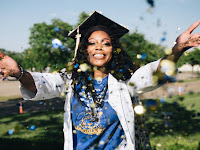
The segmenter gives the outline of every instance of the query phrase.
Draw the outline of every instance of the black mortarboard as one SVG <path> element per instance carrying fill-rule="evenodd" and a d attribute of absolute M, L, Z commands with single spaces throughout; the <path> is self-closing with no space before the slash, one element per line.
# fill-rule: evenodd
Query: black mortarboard
<path fill-rule="evenodd" d="M 75 60 L 76 54 L 77 54 L 78 46 L 79 45 L 81 36 L 83 37 L 88 30 L 89 29 L 94 26 L 99 26 L 99 25 L 107 27 L 114 35 L 117 39 L 118 39 L 128 32 L 130 31 L 127 28 L 127 27 L 122 26 L 106 17 L 96 11 L 94 11 L 86 20 L 75 29 L 70 32 L 69 31 L 68 37 L 70 37 L 74 39 L 76 39 L 76 44 L 74 58 L 73 60 Z"/>
<path fill-rule="evenodd" d="M 125 27 L 124 27 L 104 16 L 96 11 L 92 13 L 83 23 L 79 25 L 79 34 L 83 35 L 82 36 L 86 33 L 88 29 L 94 26 L 98 26 L 99 25 L 107 27 L 115 36 L 115 37 L 119 39 L 121 37 L 128 32 L 130 31 Z M 77 28 L 75 29 L 70 32 L 69 32 L 68 36 L 74 39 L 76 38 L 77 32 Z"/>

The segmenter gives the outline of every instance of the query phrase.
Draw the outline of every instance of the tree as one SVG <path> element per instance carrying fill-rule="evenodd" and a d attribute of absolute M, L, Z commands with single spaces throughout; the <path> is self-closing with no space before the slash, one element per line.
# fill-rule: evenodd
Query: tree
<path fill-rule="evenodd" d="M 87 13 L 83 12 L 79 15 L 78 23 L 76 24 L 74 28 L 81 24 L 81 23 L 85 21 L 85 18 L 86 20 L 89 16 Z"/>
<path fill-rule="evenodd" d="M 187 55 L 181 57 L 179 62 L 178 63 L 178 67 L 182 66 L 182 65 L 187 63 L 191 65 L 193 67 L 195 65 L 199 65 L 200 63 L 200 58 L 199 60 L 200 53 L 200 49 L 196 48 L 195 47 L 193 51 L 188 52 L 184 53 Z"/>
<path fill-rule="evenodd" d="M 31 34 L 29 38 L 29 42 L 30 46 L 25 52 L 27 64 L 26 67 L 35 67 L 37 71 L 42 71 L 45 67 L 49 66 L 54 69 L 57 67 L 61 68 L 65 67 L 66 62 L 71 60 L 72 56 L 71 50 L 74 48 L 74 44 L 72 39 L 68 39 L 67 36 L 68 32 L 72 30 L 72 26 L 67 23 L 66 23 L 59 19 L 53 19 L 51 20 L 52 24 L 49 25 L 43 22 L 44 23 L 39 23 L 35 24 L 31 29 L 30 27 Z M 59 39 L 62 43 L 62 47 L 53 48 L 52 45 L 52 40 L 55 39 Z"/>
<path fill-rule="evenodd" d="M 164 56 L 164 47 L 157 45 L 146 40 L 144 35 L 135 31 L 136 32 L 126 34 L 126 35 L 121 38 L 120 41 L 122 45 L 122 46 L 131 57 L 137 65 L 144 65 L 150 62 L 157 60 L 162 57 Z"/>

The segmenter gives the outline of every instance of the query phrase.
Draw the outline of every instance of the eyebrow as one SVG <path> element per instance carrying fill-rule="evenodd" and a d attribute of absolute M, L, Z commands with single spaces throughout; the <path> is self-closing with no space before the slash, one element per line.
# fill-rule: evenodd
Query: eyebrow
<path fill-rule="evenodd" d="M 102 40 L 107 40 L 111 41 L 111 40 L 107 38 L 103 38 Z M 89 38 L 88 41 L 94 39 L 96 38 Z"/>

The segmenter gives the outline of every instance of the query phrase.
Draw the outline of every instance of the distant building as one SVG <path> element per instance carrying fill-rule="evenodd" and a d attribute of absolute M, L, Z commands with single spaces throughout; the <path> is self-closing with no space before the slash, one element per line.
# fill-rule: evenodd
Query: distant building
<path fill-rule="evenodd" d="M 194 65 L 193 67 L 189 64 L 185 64 L 179 68 L 178 67 L 178 71 L 185 72 L 192 72 L 192 71 L 196 72 L 200 72 L 200 65 Z"/>

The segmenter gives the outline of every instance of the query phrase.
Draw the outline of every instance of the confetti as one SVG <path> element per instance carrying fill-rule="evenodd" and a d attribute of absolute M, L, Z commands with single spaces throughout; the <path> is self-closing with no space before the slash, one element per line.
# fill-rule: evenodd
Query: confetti
<path fill-rule="evenodd" d="M 174 75 L 176 68 L 175 63 L 172 61 L 168 60 L 164 59 L 166 60 L 162 60 L 160 63 L 160 67 L 161 66 L 160 70 L 168 76 L 170 76 Z"/>
<path fill-rule="evenodd" d="M 11 135 L 13 135 L 14 131 L 14 129 L 10 129 L 9 131 L 8 129 L 8 134 Z"/>
<path fill-rule="evenodd" d="M 60 32 L 62 30 L 57 27 L 55 27 L 54 30 L 56 32 Z"/>
<path fill-rule="evenodd" d="M 100 145 L 104 145 L 106 143 L 104 141 L 100 141 L 99 143 Z"/>
<path fill-rule="evenodd" d="M 165 50 L 165 54 L 168 55 L 172 54 L 172 49 L 170 48 L 166 48 Z"/>
<path fill-rule="evenodd" d="M 159 147 L 163 146 L 159 143 L 155 146 Z"/>
<path fill-rule="evenodd" d="M 138 90 L 137 93 L 140 94 L 144 91 Z"/>
<path fill-rule="evenodd" d="M 86 72 L 89 68 L 89 66 L 85 63 L 81 64 L 80 64 L 79 68 L 82 72 Z"/>
<path fill-rule="evenodd" d="M 35 127 L 37 126 L 33 125 L 29 127 L 29 130 L 35 130 L 37 128 Z"/>
<path fill-rule="evenodd" d="M 55 38 L 57 39 L 53 39 L 52 42 L 52 47 L 54 48 L 58 48 L 62 46 L 62 43 L 59 39 Z"/>
<path fill-rule="evenodd" d="M 147 3 L 152 7 L 154 7 L 154 0 L 147 0 Z"/>
<path fill-rule="evenodd" d="M 144 112 L 144 107 L 142 105 L 138 105 L 136 106 L 135 106 L 134 110 L 136 113 L 137 114 L 143 114 Z"/>
<path fill-rule="evenodd" d="M 161 103 L 165 103 L 166 102 L 166 98 L 161 98 L 160 101 Z"/>

